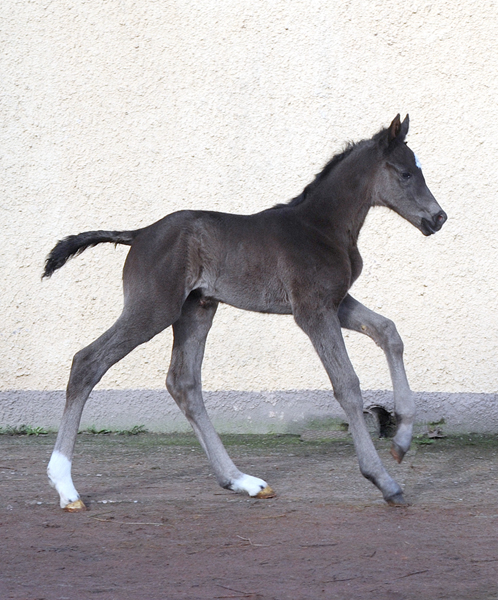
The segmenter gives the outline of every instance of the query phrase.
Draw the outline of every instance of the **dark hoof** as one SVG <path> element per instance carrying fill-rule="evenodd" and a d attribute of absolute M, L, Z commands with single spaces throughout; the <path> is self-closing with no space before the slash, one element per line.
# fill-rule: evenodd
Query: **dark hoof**
<path fill-rule="evenodd" d="M 400 493 L 394 495 L 390 497 L 385 499 L 387 503 L 391 506 L 400 507 L 405 507 L 409 506 L 408 502 L 405 500 L 403 495 L 400 491 Z"/>
<path fill-rule="evenodd" d="M 392 444 L 390 452 L 394 459 L 399 463 L 401 463 L 403 459 L 406 452 L 397 444 L 393 441 Z"/>

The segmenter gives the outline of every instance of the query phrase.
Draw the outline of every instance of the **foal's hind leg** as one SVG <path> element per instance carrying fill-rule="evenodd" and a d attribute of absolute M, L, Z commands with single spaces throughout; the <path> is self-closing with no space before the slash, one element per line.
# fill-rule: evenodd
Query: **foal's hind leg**
<path fill-rule="evenodd" d="M 338 314 L 342 327 L 363 333 L 370 337 L 383 349 L 389 366 L 392 382 L 396 417 L 398 425 L 396 434 L 393 440 L 391 453 L 397 462 L 401 462 L 411 443 L 415 413 L 415 404 L 407 379 L 403 361 L 403 343 L 392 321 L 372 311 L 348 295 L 341 303 Z"/>
<path fill-rule="evenodd" d="M 363 403 L 358 378 L 349 359 L 342 335 L 340 322 L 336 313 L 332 311 L 316 311 L 316 305 L 312 311 L 308 306 L 305 310 L 294 308 L 294 315 L 296 322 L 309 336 L 329 376 L 334 390 L 334 394 L 347 416 L 360 467 L 361 473 L 381 490 L 384 498 L 389 504 L 400 505 L 405 504 L 401 488 L 390 476 L 385 469 L 378 455 L 366 426 L 363 414 Z"/>
<path fill-rule="evenodd" d="M 173 324 L 174 340 L 171 363 L 166 382 L 167 388 L 187 418 L 208 458 L 220 486 L 238 492 L 245 492 L 252 496 L 263 498 L 273 497 L 274 493 L 265 481 L 243 473 L 237 469 L 225 449 L 210 420 L 203 402 L 201 384 L 201 369 L 206 339 L 217 308 L 217 302 L 200 298 L 194 292 L 185 302 L 180 319 Z"/>
<path fill-rule="evenodd" d="M 109 368 L 120 360 L 140 344 L 144 343 L 171 323 L 165 322 L 163 327 L 153 323 L 154 319 L 145 319 L 146 311 L 125 311 L 112 327 L 94 342 L 77 353 L 74 357 L 67 389 L 66 403 L 55 446 L 47 469 L 50 482 L 58 490 L 61 507 L 70 512 L 85 510 L 85 506 L 73 484 L 71 476 L 71 463 L 78 429 L 83 409 L 89 394 Z"/>

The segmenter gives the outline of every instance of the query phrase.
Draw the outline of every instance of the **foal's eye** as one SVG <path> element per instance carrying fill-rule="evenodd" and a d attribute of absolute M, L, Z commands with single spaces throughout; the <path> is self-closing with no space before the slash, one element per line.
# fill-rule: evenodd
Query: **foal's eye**
<path fill-rule="evenodd" d="M 408 172 L 403 172 L 401 175 L 403 179 L 407 180 L 411 178 L 412 176 L 412 174 Z"/>

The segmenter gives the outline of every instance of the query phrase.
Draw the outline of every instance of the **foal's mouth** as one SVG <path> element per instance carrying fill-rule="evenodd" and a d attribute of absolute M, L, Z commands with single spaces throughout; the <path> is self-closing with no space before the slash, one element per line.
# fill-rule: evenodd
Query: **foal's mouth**
<path fill-rule="evenodd" d="M 425 236 L 429 236 L 435 233 L 440 230 L 447 219 L 447 214 L 442 210 L 434 216 L 432 220 L 422 218 L 421 223 L 421 231 Z"/>

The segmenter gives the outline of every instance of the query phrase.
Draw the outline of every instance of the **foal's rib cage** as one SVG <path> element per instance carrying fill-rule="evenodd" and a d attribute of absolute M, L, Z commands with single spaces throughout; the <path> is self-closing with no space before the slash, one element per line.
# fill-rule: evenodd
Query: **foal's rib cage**
<path fill-rule="evenodd" d="M 201 386 L 201 369 L 205 344 L 219 302 L 254 311 L 293 315 L 298 326 L 308 335 L 329 376 L 335 396 L 346 413 L 362 473 L 378 487 L 387 503 L 405 504 L 401 488 L 385 470 L 365 425 L 359 382 L 346 352 L 341 327 L 369 335 L 384 351 L 390 369 L 398 428 L 392 444 L 392 456 L 400 463 L 411 444 L 415 407 L 403 364 L 403 344 L 392 321 L 367 309 L 347 293 L 361 271 L 362 260 L 357 247 L 358 236 L 369 209 L 375 205 L 388 206 L 428 236 L 440 229 L 447 218 L 426 185 L 418 160 L 405 142 L 409 124 L 408 115 L 402 123 L 398 114 L 391 124 L 369 139 L 352 145 L 334 157 L 298 197 L 291 201 L 250 216 L 200 211 L 179 211 L 149 226 L 135 231 L 94 231 L 71 236 L 58 243 L 47 258 L 44 274 L 48 278 L 71 257 L 98 243 L 109 242 L 131 246 L 123 271 L 124 309 L 117 321 L 101 336 L 74 356 L 61 425 L 48 467 L 49 480 L 59 493 L 61 507 L 72 512 L 86 509 L 72 482 L 71 465 L 81 414 L 89 394 L 109 368 L 138 346 L 172 325 L 174 342 L 166 386 L 195 431 L 221 487 L 262 498 L 275 495 L 266 481 L 241 472 L 230 459 L 205 410 Z"/>

